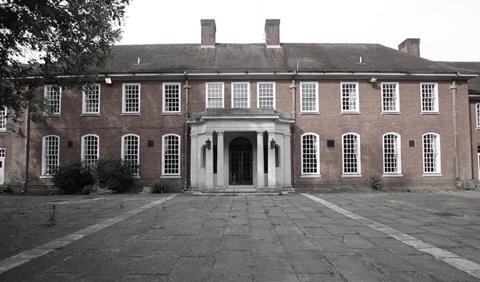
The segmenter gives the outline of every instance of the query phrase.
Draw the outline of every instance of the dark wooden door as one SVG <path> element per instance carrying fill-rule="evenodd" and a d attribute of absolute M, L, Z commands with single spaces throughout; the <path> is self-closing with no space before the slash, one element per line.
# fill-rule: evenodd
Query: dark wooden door
<path fill-rule="evenodd" d="M 253 183 L 252 151 L 252 147 L 249 141 L 245 138 L 240 137 L 233 140 L 230 145 L 230 185 L 252 185 Z"/>

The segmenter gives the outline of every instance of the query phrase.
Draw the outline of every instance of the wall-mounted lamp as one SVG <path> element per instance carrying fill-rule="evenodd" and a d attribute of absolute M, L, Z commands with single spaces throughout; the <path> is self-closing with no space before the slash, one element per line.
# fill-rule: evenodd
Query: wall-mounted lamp
<path fill-rule="evenodd" d="M 272 140 L 270 142 L 270 148 L 273 149 L 276 147 L 276 142 L 272 137 Z"/>
<path fill-rule="evenodd" d="M 206 149 L 210 150 L 211 148 L 211 143 L 210 139 L 207 139 L 205 143 Z"/>
<path fill-rule="evenodd" d="M 112 81 L 110 77 L 105 77 L 105 82 L 107 85 L 111 85 L 112 83 Z"/>
<path fill-rule="evenodd" d="M 377 82 L 377 77 L 373 77 L 369 79 L 369 83 L 373 84 Z"/>

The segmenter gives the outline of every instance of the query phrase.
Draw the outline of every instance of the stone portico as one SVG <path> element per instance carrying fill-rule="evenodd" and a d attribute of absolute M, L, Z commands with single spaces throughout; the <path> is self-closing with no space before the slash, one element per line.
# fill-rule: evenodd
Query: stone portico
<path fill-rule="evenodd" d="M 204 112 L 194 113 L 189 121 L 191 143 L 190 164 L 191 186 L 193 190 L 206 191 L 275 191 L 287 189 L 292 189 L 291 168 L 291 126 L 293 121 L 288 114 L 265 109 L 208 109 Z"/>

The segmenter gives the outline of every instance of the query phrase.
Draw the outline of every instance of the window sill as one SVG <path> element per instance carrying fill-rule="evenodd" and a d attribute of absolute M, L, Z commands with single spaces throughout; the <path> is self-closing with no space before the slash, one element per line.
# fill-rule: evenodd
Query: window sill
<path fill-rule="evenodd" d="M 341 177 L 344 178 L 353 178 L 364 177 L 360 174 L 342 174 Z"/>
<path fill-rule="evenodd" d="M 299 177 L 304 178 L 321 178 L 321 174 L 301 174 L 301 176 Z"/>
<path fill-rule="evenodd" d="M 441 113 L 437 112 L 420 112 L 420 115 L 438 115 Z"/>
<path fill-rule="evenodd" d="M 121 113 L 121 116 L 141 116 L 141 113 Z"/>
<path fill-rule="evenodd" d="M 314 112 L 300 112 L 300 115 L 318 115 L 321 113 L 317 111 Z"/>
<path fill-rule="evenodd" d="M 61 116 L 60 112 L 59 114 L 45 114 L 42 116 L 47 117 L 60 117 Z"/>
<path fill-rule="evenodd" d="M 100 115 L 100 113 L 83 113 L 79 116 L 84 117 L 99 117 Z"/>
<path fill-rule="evenodd" d="M 141 178 L 140 175 L 133 175 L 132 177 L 135 179 L 140 179 Z"/>
<path fill-rule="evenodd" d="M 5 129 L 0 129 L 0 135 L 1 133 L 5 133 L 8 131 Z"/>
<path fill-rule="evenodd" d="M 439 173 L 425 173 L 421 176 L 426 177 L 440 177 L 444 175 L 440 173 Z"/>
<path fill-rule="evenodd" d="M 352 112 L 348 111 L 343 111 L 339 114 L 344 115 L 360 115 L 360 112 L 356 111 L 350 111 Z"/>
<path fill-rule="evenodd" d="M 403 177 L 403 175 L 401 174 L 383 174 L 382 177 L 388 177 L 386 178 L 391 177 Z"/>
<path fill-rule="evenodd" d="M 159 178 L 172 179 L 181 178 L 181 176 L 179 175 L 161 175 L 161 177 Z"/>
<path fill-rule="evenodd" d="M 162 112 L 161 115 L 166 116 L 181 116 L 182 113 L 180 112 Z"/>
<path fill-rule="evenodd" d="M 400 115 L 403 113 L 399 112 L 381 112 L 381 115 Z"/>
<path fill-rule="evenodd" d="M 40 175 L 40 177 L 38 178 L 43 179 L 53 179 L 54 177 L 55 176 L 45 175 Z"/>

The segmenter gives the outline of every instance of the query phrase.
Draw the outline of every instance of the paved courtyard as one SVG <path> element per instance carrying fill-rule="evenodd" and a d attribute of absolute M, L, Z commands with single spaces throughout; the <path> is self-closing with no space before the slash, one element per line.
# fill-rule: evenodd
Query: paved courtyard
<path fill-rule="evenodd" d="M 284 195 L 210 196 L 177 195 L 171 199 L 161 195 L 117 195 L 92 197 L 76 196 L 26 197 L 0 196 L 0 281 L 116 281 L 121 280 L 152 281 L 480 281 L 480 279 L 462 270 L 462 266 L 449 264 L 402 241 L 413 237 L 440 249 L 444 252 L 458 255 L 453 261 L 469 262 L 470 267 L 480 264 L 480 192 L 451 192 L 447 193 L 375 193 L 316 194 L 315 196 L 343 209 L 345 214 L 301 194 Z M 27 253 L 35 256 L 7 270 L 5 262 L 26 258 Z M 55 225 L 49 217 L 52 203 L 56 206 Z M 39 253 L 39 246 L 54 246 L 51 251 Z M 387 234 L 392 230 L 398 231 L 394 237 Z"/>

